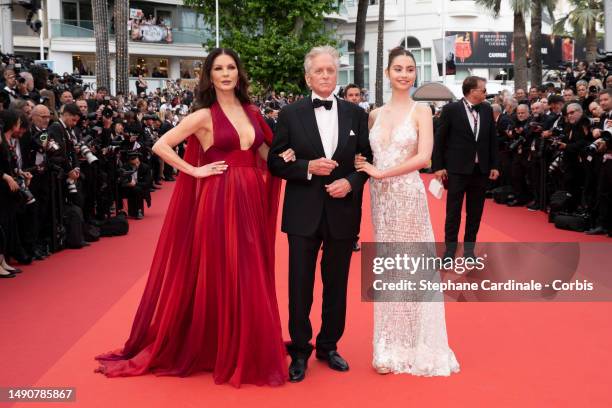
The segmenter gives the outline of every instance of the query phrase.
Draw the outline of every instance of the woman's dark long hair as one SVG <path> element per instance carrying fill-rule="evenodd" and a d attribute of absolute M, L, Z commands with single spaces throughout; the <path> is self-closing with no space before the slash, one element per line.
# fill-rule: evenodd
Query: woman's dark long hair
<path fill-rule="evenodd" d="M 249 84 L 247 76 L 242 63 L 239 58 L 238 54 L 233 50 L 225 48 L 215 48 L 210 52 L 205 60 L 198 86 L 195 93 L 195 103 L 192 111 L 204 108 L 210 108 L 217 99 L 214 85 L 211 79 L 211 73 L 214 61 L 219 55 L 227 55 L 233 58 L 236 64 L 238 71 L 238 82 L 234 90 L 236 96 L 241 103 L 251 103 L 248 91 Z"/>

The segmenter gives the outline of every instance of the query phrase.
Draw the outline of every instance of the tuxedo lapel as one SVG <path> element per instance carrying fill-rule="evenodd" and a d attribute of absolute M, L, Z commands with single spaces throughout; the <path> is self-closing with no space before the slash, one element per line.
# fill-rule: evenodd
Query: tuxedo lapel
<path fill-rule="evenodd" d="M 299 110 L 299 117 L 304 129 L 307 140 L 308 139 L 316 153 L 321 157 L 325 157 L 325 154 L 314 111 L 311 98 L 307 96 Z"/>
<path fill-rule="evenodd" d="M 462 99 L 459 101 L 460 115 L 463 119 L 464 124 L 467 130 L 472 137 L 473 138 L 475 138 L 475 135 L 470 124 L 468 116 L 468 112 L 466 111 L 465 104 Z"/>
<path fill-rule="evenodd" d="M 336 97 L 336 101 L 338 105 L 338 142 L 336 150 L 333 154 L 332 159 L 335 158 L 337 153 L 340 153 L 348 141 L 351 123 L 350 113 L 348 103 L 349 102 L 341 101 Z"/>

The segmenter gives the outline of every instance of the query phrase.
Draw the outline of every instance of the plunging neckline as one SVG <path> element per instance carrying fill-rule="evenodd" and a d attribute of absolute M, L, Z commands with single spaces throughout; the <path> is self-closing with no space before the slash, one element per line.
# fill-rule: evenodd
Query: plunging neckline
<path fill-rule="evenodd" d="M 249 151 L 254 145 L 256 141 L 257 136 L 256 134 L 256 130 L 246 109 L 244 109 L 244 105 L 240 104 L 253 130 L 254 137 L 248 148 L 242 150 L 240 135 L 236 127 L 232 122 L 224 111 L 223 108 L 219 102 L 217 102 L 220 111 L 228 122 L 232 127 L 235 133 L 238 138 L 239 148 L 240 151 Z"/>
<path fill-rule="evenodd" d="M 387 137 L 385 138 L 388 143 L 387 145 L 390 145 L 394 134 L 397 130 L 402 128 L 407 123 L 411 123 L 412 114 L 418 102 L 414 101 L 408 112 L 405 118 L 403 119 L 389 131 Z M 380 127 L 379 122 L 382 113 L 388 113 L 389 109 L 385 111 L 383 107 L 377 116 L 370 132 L 371 133 L 375 128 Z"/>

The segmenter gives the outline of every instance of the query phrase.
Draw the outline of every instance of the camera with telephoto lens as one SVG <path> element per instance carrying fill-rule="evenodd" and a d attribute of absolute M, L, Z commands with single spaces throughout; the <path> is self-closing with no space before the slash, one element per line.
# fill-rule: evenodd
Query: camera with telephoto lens
<path fill-rule="evenodd" d="M 590 154 L 594 154 L 598 152 L 598 147 L 602 140 L 606 145 L 606 150 L 609 150 L 612 146 L 612 134 L 610 129 L 601 132 L 601 137 L 595 141 L 585 148 L 586 153 Z"/>
<path fill-rule="evenodd" d="M 25 178 L 23 176 L 19 175 L 20 176 L 14 177 L 14 179 L 19 187 L 19 193 L 22 198 L 25 202 L 26 206 L 27 205 L 33 204 L 36 200 L 34 196 L 29 189 L 26 184 Z"/>
<path fill-rule="evenodd" d="M 555 156 L 553 160 L 549 166 L 548 171 L 549 174 L 552 174 L 556 172 L 560 172 L 562 175 L 565 171 L 565 166 L 564 153 L 563 151 L 559 151 Z"/>
<path fill-rule="evenodd" d="M 86 136 L 79 144 L 78 142 L 77 146 L 80 150 L 80 155 L 90 164 L 94 163 L 94 162 L 98 161 L 98 158 L 93 154 L 89 145 L 90 145 L 93 140 L 93 136 Z"/>

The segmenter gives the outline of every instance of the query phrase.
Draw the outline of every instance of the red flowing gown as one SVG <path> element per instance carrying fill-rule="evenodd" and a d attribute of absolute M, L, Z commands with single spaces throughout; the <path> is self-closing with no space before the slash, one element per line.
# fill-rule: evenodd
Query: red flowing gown
<path fill-rule="evenodd" d="M 280 180 L 271 176 L 257 151 L 263 142 L 271 143 L 272 134 L 255 106 L 243 105 L 255 131 L 255 141 L 249 149 L 241 151 L 239 134 L 216 102 L 211 108 L 214 143 L 205 153 L 195 135 L 190 137 L 184 159 L 196 167 L 224 159 L 229 166 L 224 174 L 198 179 L 182 173 L 178 178 L 155 253 L 146 287 L 133 324 L 130 336 L 123 349 L 95 357 L 100 363 L 98 370 L 109 377 L 142 375 L 149 372 L 158 375 L 186 376 L 201 371 L 211 371 L 216 383 L 271 385 L 282 385 L 287 379 L 286 353 L 283 342 L 275 290 L 274 261 L 274 243 L 280 186 Z"/>

